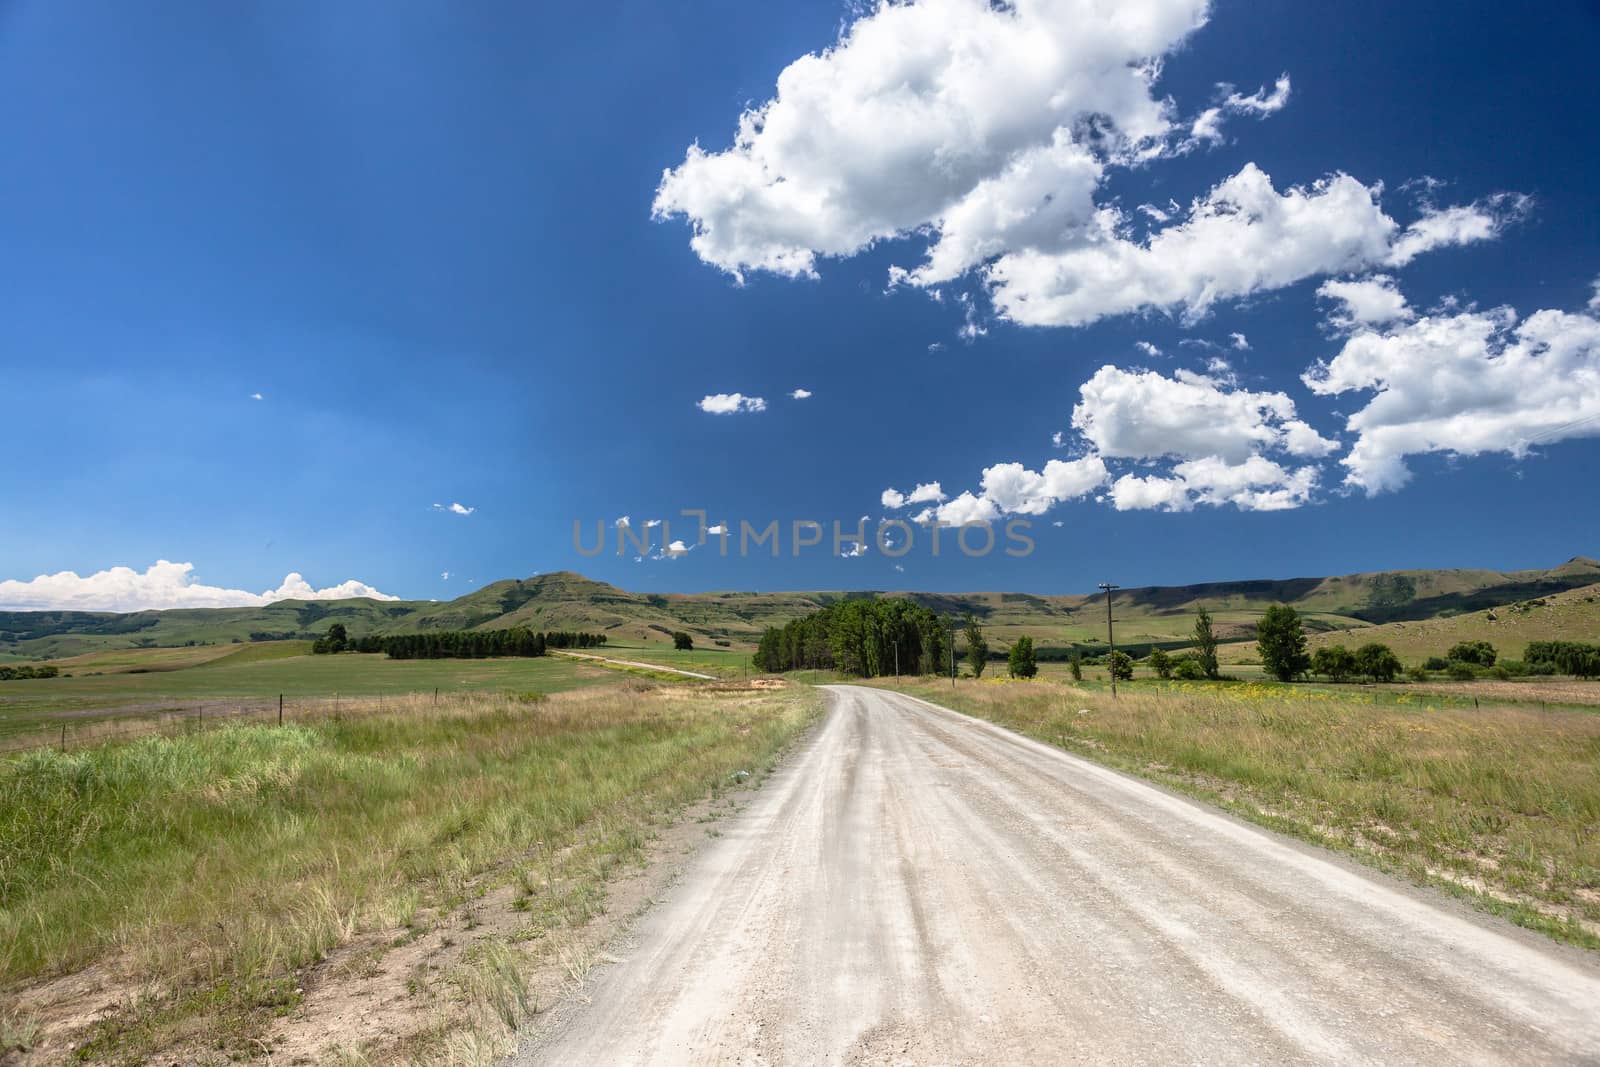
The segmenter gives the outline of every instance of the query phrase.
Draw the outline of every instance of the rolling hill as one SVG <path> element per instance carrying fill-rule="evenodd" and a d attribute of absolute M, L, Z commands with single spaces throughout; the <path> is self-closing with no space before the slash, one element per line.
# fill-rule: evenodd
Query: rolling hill
<path fill-rule="evenodd" d="M 108 650 L 304 639 L 320 635 L 336 620 L 354 634 L 518 627 L 604 631 L 615 646 L 667 644 L 673 630 L 686 630 L 703 644 L 739 649 L 752 647 L 764 630 L 848 597 L 909 597 L 953 619 L 970 614 L 983 621 L 992 642 L 1007 643 L 1026 633 L 1042 645 L 1092 647 L 1104 641 L 1105 606 L 1099 595 L 1043 595 L 1009 592 L 950 594 L 875 590 L 666 594 L 632 593 L 569 571 L 493 583 L 452 601 L 383 602 L 370 600 L 285 601 L 261 607 L 105 613 L 89 612 L 0 612 L 0 659 L 66 658 Z M 1202 603 L 1214 614 L 1221 638 L 1248 637 L 1259 614 L 1272 603 L 1289 603 L 1301 611 L 1313 632 L 1439 619 L 1552 596 L 1600 582 L 1600 562 L 1579 556 L 1554 569 L 1505 572 L 1482 570 L 1408 570 L 1316 578 L 1242 581 L 1118 590 L 1114 598 L 1119 645 L 1177 644 L 1188 632 L 1194 607 Z"/>

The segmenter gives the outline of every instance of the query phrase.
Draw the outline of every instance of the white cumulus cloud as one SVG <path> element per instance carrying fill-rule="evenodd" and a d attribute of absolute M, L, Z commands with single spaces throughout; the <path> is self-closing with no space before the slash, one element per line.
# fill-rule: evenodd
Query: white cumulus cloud
<path fill-rule="evenodd" d="M 697 406 L 701 411 L 712 414 L 725 415 L 740 413 L 758 413 L 766 410 L 766 400 L 760 397 L 746 396 L 738 392 L 729 394 L 716 394 L 708 395 L 698 402 Z"/>
<path fill-rule="evenodd" d="M 184 608 L 209 608 L 259 606 L 287 599 L 310 600 L 364 598 L 388 601 L 399 600 L 355 579 L 317 590 L 298 573 L 289 573 L 277 589 L 256 593 L 201 584 L 193 579 L 193 564 L 160 560 L 142 572 L 121 565 L 85 576 L 69 571 L 39 576 L 29 581 L 13 580 L 0 581 L 0 608 L 11 610 L 60 610 L 122 612 Z"/>
<path fill-rule="evenodd" d="M 944 500 L 946 495 L 943 491 L 940 483 L 936 481 L 918 485 L 909 493 L 903 493 L 892 488 L 884 490 L 879 498 L 882 506 L 889 509 L 896 509 L 917 504 L 936 503 Z"/>
<path fill-rule="evenodd" d="M 445 512 L 455 514 L 461 516 L 468 516 L 475 512 L 476 508 L 463 505 L 457 502 L 453 502 L 448 505 L 437 503 L 431 504 L 431 510 Z"/>
<path fill-rule="evenodd" d="M 1367 326 L 1358 323 L 1336 356 L 1305 373 L 1303 382 L 1318 394 L 1371 393 L 1368 403 L 1345 420 L 1357 438 L 1345 459 L 1346 483 L 1372 494 L 1401 487 L 1411 478 L 1405 457 L 1435 452 L 1467 456 L 1499 452 L 1521 458 L 1534 446 L 1600 433 L 1600 313 L 1541 310 L 1520 321 L 1512 308 L 1435 314 L 1414 319 L 1409 315 L 1391 315 Z"/>
<path fill-rule="evenodd" d="M 1329 324 L 1337 330 L 1348 332 L 1364 327 L 1411 319 L 1414 315 L 1393 277 L 1382 273 L 1365 278 L 1355 279 L 1330 279 L 1319 286 L 1317 293 L 1321 298 L 1336 301 L 1339 306 L 1329 317 Z"/>
<path fill-rule="evenodd" d="M 801 400 L 812 397 L 812 392 L 803 388 L 797 388 L 789 394 L 792 399 Z"/>
<path fill-rule="evenodd" d="M 850 256 L 891 238 L 924 237 L 922 262 L 890 266 L 888 284 L 937 288 L 977 272 L 999 317 L 1027 325 L 1075 326 L 1113 315 L 1154 309 L 1202 316 L 1212 305 L 1326 274 L 1402 265 L 1428 249 L 1488 239 L 1528 203 L 1513 193 L 1442 209 L 1427 203 L 1422 219 L 1403 229 L 1377 202 L 1383 188 L 1340 173 L 1280 192 L 1253 162 L 1189 204 L 1134 209 L 1159 228 L 1137 239 L 1133 219 L 1102 194 L 1111 171 L 1151 165 L 1222 137 L 1221 124 L 1230 114 L 1266 117 L 1290 101 L 1289 75 L 1249 95 L 1222 84 L 1215 103 L 1193 120 L 1179 120 L 1176 103 L 1157 88 L 1162 65 L 1209 17 L 1207 0 L 1014 0 L 922 0 L 875 5 L 847 25 L 833 47 L 797 59 L 781 72 L 772 98 L 743 112 L 729 148 L 709 151 L 695 143 L 658 184 L 652 215 L 689 221 L 692 248 L 702 260 L 741 279 L 749 271 L 811 277 L 821 258 Z M 957 335 L 972 342 L 988 328 L 970 304 Z"/>

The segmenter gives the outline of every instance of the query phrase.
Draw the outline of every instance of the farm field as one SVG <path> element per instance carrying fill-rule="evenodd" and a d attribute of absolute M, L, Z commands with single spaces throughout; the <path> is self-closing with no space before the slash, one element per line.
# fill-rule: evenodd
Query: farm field
<path fill-rule="evenodd" d="M 489 1062 L 515 1024 L 577 972 L 588 951 L 582 929 L 607 909 L 606 883 L 634 865 L 679 811 L 763 772 L 817 712 L 816 692 L 799 686 L 662 686 L 621 680 L 612 685 L 538 698 L 474 695 L 361 702 L 285 725 L 235 724 L 175 737 L 155 736 L 63 753 L 46 750 L 0 763 L 0 1038 L 32 1047 L 25 1063 L 76 1061 L 220 1063 L 267 1054 L 291 1062 L 363 1062 L 384 1056 L 414 1062 Z M 350 1023 L 351 998 L 382 1019 Z"/>
<path fill-rule="evenodd" d="M 380 654 L 311 655 L 305 641 L 232 646 L 239 651 L 229 657 L 182 665 L 197 649 L 164 649 L 106 653 L 87 659 L 69 677 L 5 682 L 0 689 L 0 743 L 56 730 L 67 722 L 69 739 L 105 720 L 172 713 L 193 714 L 204 709 L 219 716 L 235 707 L 275 713 L 279 693 L 291 705 L 331 701 L 335 698 L 392 697 L 438 690 L 445 694 L 491 691 L 554 692 L 617 681 L 617 671 L 563 657 L 477 659 L 391 660 Z M 143 673 L 111 670 L 111 661 L 134 656 Z"/>
<path fill-rule="evenodd" d="M 1592 708 L 1472 701 L 1472 694 L 1444 695 L 1403 686 L 1328 686 L 1135 682 L 1113 699 L 1106 685 L 1035 682 L 876 679 L 869 683 L 918 695 L 1205 799 L 1244 817 L 1471 899 L 1474 904 L 1569 942 L 1600 948 L 1600 714 Z"/>

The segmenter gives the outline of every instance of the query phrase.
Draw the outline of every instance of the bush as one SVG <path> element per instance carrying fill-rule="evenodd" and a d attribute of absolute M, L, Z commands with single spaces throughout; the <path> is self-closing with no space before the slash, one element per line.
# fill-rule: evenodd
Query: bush
<path fill-rule="evenodd" d="M 1425 682 L 1429 680 L 1430 676 L 1428 671 L 1422 667 L 1417 666 L 1413 666 L 1406 669 L 1406 677 L 1413 682 Z"/>
<path fill-rule="evenodd" d="M 684 651 L 692 651 L 694 646 L 692 636 L 686 632 L 680 631 L 672 633 L 675 650 Z"/>
<path fill-rule="evenodd" d="M 1450 661 L 1466 663 L 1484 667 L 1493 667 L 1497 657 L 1496 650 L 1488 641 L 1462 641 L 1450 648 L 1445 657 Z"/>
<path fill-rule="evenodd" d="M 1191 681 L 1204 679 L 1206 676 L 1203 668 L 1197 660 L 1188 656 L 1182 656 L 1175 659 L 1172 666 L 1173 677 L 1179 680 Z"/>
<path fill-rule="evenodd" d="M 1114 679 L 1127 681 L 1133 679 L 1133 662 L 1131 657 L 1119 650 L 1111 653 L 1111 669 Z"/>
<path fill-rule="evenodd" d="M 1373 642 L 1364 645 L 1355 652 L 1354 659 L 1359 672 L 1377 682 L 1391 682 L 1402 670 L 1402 663 L 1389 647 L 1380 643 Z"/>
<path fill-rule="evenodd" d="M 1344 645 L 1334 644 L 1316 650 L 1310 660 L 1310 668 L 1313 673 L 1325 677 L 1336 683 L 1345 681 L 1357 671 L 1356 657 Z"/>
<path fill-rule="evenodd" d="M 1172 677 L 1172 667 L 1171 658 L 1164 650 L 1157 648 L 1151 651 L 1148 657 L 1148 664 L 1151 670 L 1161 679 L 1168 679 Z"/>
<path fill-rule="evenodd" d="M 1477 675 L 1476 670 L 1469 664 L 1459 661 L 1451 662 L 1448 668 L 1448 674 L 1453 680 L 1464 681 L 1474 679 Z"/>

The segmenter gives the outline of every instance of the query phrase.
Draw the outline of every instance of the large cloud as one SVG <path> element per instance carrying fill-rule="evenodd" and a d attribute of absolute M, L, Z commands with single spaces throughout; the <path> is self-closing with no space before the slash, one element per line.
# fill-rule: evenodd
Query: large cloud
<path fill-rule="evenodd" d="M 1174 129 L 1168 104 L 1151 93 L 1156 67 L 1148 61 L 1173 49 L 1206 19 L 1207 0 L 1020 0 L 1005 7 L 982 0 L 925 0 L 910 4 L 883 4 L 850 25 L 834 48 L 793 61 L 779 76 L 775 98 L 742 114 L 732 148 L 711 154 L 694 145 L 680 166 L 664 173 L 653 207 L 657 216 L 686 215 L 694 226 L 693 248 L 707 262 L 734 273 L 755 269 L 796 276 L 813 272 L 816 257 L 849 255 L 883 238 L 950 221 L 952 248 L 932 256 L 940 275 L 973 258 L 996 233 L 1054 229 L 1084 219 L 1103 158 L 1146 150 Z"/>
<path fill-rule="evenodd" d="M 731 148 L 709 152 L 697 145 L 659 183 L 652 213 L 690 220 L 693 248 L 704 261 L 739 277 L 752 270 L 793 276 L 814 275 L 818 258 L 851 256 L 880 240 L 916 234 L 929 238 L 923 263 L 890 268 L 890 282 L 935 287 L 980 271 L 1001 317 L 1036 325 L 1075 325 L 1144 308 L 1202 313 L 1213 303 L 1329 273 L 1403 264 L 1427 249 L 1489 238 L 1526 202 L 1510 196 L 1440 210 L 1428 204 L 1420 221 L 1404 230 L 1377 204 L 1381 188 L 1342 174 L 1281 192 L 1251 163 L 1184 209 L 1142 209 L 1163 227 L 1140 239 L 1121 209 L 1095 201 L 1110 168 L 1143 165 L 1222 140 L 1221 123 L 1230 115 L 1268 116 L 1287 105 L 1290 77 L 1248 95 L 1224 85 L 1222 97 L 1196 118 L 1180 122 L 1174 102 L 1155 91 L 1161 61 L 1207 20 L 1206 0 L 1014 0 L 925 0 L 881 5 L 848 26 L 835 47 L 794 61 L 779 75 L 775 97 L 743 114 Z M 982 332 L 969 317 L 964 336 Z"/>
<path fill-rule="evenodd" d="M 70 571 L 38 576 L 30 581 L 0 580 L 0 607 L 9 610 L 60 610 L 121 612 L 183 608 L 208 608 L 258 606 L 286 599 L 345 599 L 362 597 L 393 602 L 399 599 L 354 580 L 317 590 L 298 573 L 288 574 L 279 588 L 260 593 L 204 585 L 193 581 L 193 564 L 160 560 L 143 572 L 126 567 L 115 567 L 86 576 Z"/>
<path fill-rule="evenodd" d="M 1072 461 L 1051 460 L 1038 472 L 1016 462 L 994 464 L 982 471 L 979 490 L 966 492 L 917 516 L 953 523 L 992 521 L 1007 515 L 1039 515 L 1064 502 L 1086 498 L 1105 488 L 1101 498 L 1119 510 L 1154 509 L 1189 511 L 1198 505 L 1225 506 L 1254 511 L 1294 508 L 1310 501 L 1320 479 L 1315 462 L 1340 448 L 1297 416 L 1294 402 L 1284 393 L 1253 391 L 1236 386 L 1225 362 L 1217 361 L 1217 372 L 1207 375 L 1179 370 L 1172 376 L 1105 365 L 1083 384 L 1071 419 L 1087 454 Z M 1106 461 L 1120 462 L 1125 471 L 1116 477 Z"/>
<path fill-rule="evenodd" d="M 1110 458 L 1152 459 L 1165 457 L 1196 458 L 1215 455 L 1235 464 L 1262 450 L 1282 449 L 1296 456 L 1321 457 L 1337 449 L 1337 443 L 1323 438 L 1297 417 L 1293 401 L 1281 392 L 1257 392 L 1231 387 L 1218 378 L 1179 370 L 1172 378 L 1151 371 L 1132 371 L 1105 364 L 1080 389 L 1080 401 L 1073 410 L 1072 424 L 1100 455 Z"/>
<path fill-rule="evenodd" d="M 1358 436 L 1345 460 L 1346 483 L 1372 493 L 1399 488 L 1410 479 L 1406 456 L 1439 452 L 1463 455 L 1502 452 L 1521 457 L 1535 445 L 1600 433 L 1600 316 L 1592 308 L 1585 314 L 1542 309 L 1520 323 L 1514 310 L 1504 308 L 1435 314 L 1416 319 L 1383 311 L 1383 324 L 1360 326 L 1331 361 L 1317 365 L 1303 377 L 1306 385 L 1320 395 L 1371 391 L 1367 405 L 1347 418 L 1347 428 Z M 1351 312 L 1343 322 L 1360 318 Z"/>

